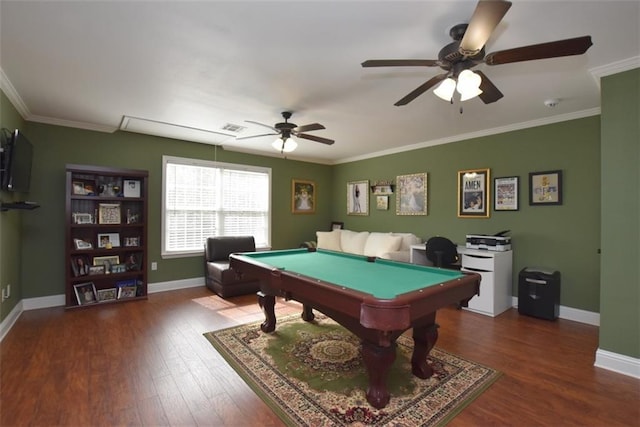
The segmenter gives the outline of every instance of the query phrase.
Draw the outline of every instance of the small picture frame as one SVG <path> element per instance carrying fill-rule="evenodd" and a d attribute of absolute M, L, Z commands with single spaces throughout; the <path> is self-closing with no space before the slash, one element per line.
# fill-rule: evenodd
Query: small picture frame
<path fill-rule="evenodd" d="M 310 214 L 315 212 L 316 202 L 316 186 L 315 182 L 302 180 L 292 179 L 292 213 L 297 214 Z"/>
<path fill-rule="evenodd" d="M 102 275 L 106 274 L 106 268 L 104 264 L 100 264 L 102 265 L 90 265 L 89 268 L 89 275 Z"/>
<path fill-rule="evenodd" d="M 90 242 L 82 239 L 76 238 L 73 239 L 74 243 L 74 248 L 77 250 L 86 250 L 93 249 L 93 244 Z"/>
<path fill-rule="evenodd" d="M 71 267 L 74 277 L 85 276 L 90 274 L 90 266 L 89 262 L 88 257 L 82 256 L 75 256 L 71 257 L 70 264 L 71 262 Z"/>
<path fill-rule="evenodd" d="M 376 209 L 379 210 L 388 210 L 389 208 L 389 196 L 385 195 L 377 195 L 376 198 Z"/>
<path fill-rule="evenodd" d="M 553 171 L 535 172 L 529 173 L 529 205 L 562 205 L 563 200 L 562 177 L 562 170 L 551 170 Z"/>
<path fill-rule="evenodd" d="M 116 300 L 117 294 L 117 289 L 115 288 L 110 288 L 106 289 L 101 289 L 97 290 L 98 302 L 106 302 Z"/>
<path fill-rule="evenodd" d="M 74 289 L 78 304 L 79 305 L 83 305 L 92 304 L 97 302 L 97 294 L 95 286 L 93 282 L 83 283 L 74 285 Z"/>
<path fill-rule="evenodd" d="M 121 224 L 121 211 L 119 203 L 100 203 L 99 206 L 98 224 Z"/>
<path fill-rule="evenodd" d="M 331 223 L 330 231 L 336 230 L 340 230 L 344 229 L 344 222 L 337 222 L 335 221 Z"/>
<path fill-rule="evenodd" d="M 142 269 L 142 253 L 130 253 L 126 255 L 124 264 L 127 271 L 137 271 Z"/>
<path fill-rule="evenodd" d="M 72 215 L 73 223 L 76 224 L 93 224 L 93 215 L 88 213 L 73 213 Z"/>
<path fill-rule="evenodd" d="M 120 264 L 120 259 L 118 255 L 113 255 L 111 256 L 101 256 L 93 258 L 93 265 L 103 265 L 105 269 L 105 274 L 111 273 L 111 267 L 114 265 Z"/>
<path fill-rule="evenodd" d="M 80 181 L 73 181 L 72 184 L 72 194 L 75 195 L 86 195 L 85 186 L 84 187 L 84 182 Z"/>
<path fill-rule="evenodd" d="M 139 198 L 141 195 L 141 182 L 138 180 L 123 180 L 123 194 L 125 198 Z"/>
<path fill-rule="evenodd" d="M 510 177 L 500 177 L 494 179 L 494 211 L 515 211 L 519 210 L 519 177 L 515 176 Z"/>
<path fill-rule="evenodd" d="M 120 247 L 120 238 L 119 233 L 99 233 L 97 236 L 97 240 L 98 248 L 103 248 L 110 249 L 116 247 Z"/>
<path fill-rule="evenodd" d="M 127 247 L 136 247 L 140 246 L 140 238 L 138 237 L 125 237 L 124 240 L 124 246 Z"/>
<path fill-rule="evenodd" d="M 489 189 L 490 170 L 488 169 L 475 169 L 458 171 L 458 217 L 475 218 L 488 218 L 491 214 L 488 206 L 490 198 L 490 187 Z"/>
<path fill-rule="evenodd" d="M 427 173 L 414 173 L 416 174 L 401 175 L 396 178 L 397 183 L 396 206 L 396 215 L 427 215 Z"/>
<path fill-rule="evenodd" d="M 126 272 L 126 265 L 124 264 L 117 264 L 111 266 L 111 273 L 122 273 Z"/>
<path fill-rule="evenodd" d="M 369 215 L 369 180 L 364 180 L 362 181 L 353 181 L 347 183 L 347 215 L 356 215 L 365 216 Z"/>
<path fill-rule="evenodd" d="M 137 293 L 137 286 L 134 284 L 130 284 L 132 285 L 127 285 L 118 287 L 118 293 L 117 298 L 119 299 L 123 299 L 136 297 Z"/>

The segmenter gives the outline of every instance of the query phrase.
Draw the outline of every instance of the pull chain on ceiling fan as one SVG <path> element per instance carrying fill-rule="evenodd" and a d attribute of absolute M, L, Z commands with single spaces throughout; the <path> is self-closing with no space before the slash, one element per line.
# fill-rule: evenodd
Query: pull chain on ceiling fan
<path fill-rule="evenodd" d="M 395 103 L 396 107 L 405 105 L 438 84 L 433 93 L 447 101 L 452 101 L 456 89 L 460 95 L 460 100 L 464 101 L 478 96 L 486 104 L 493 103 L 504 96 L 482 71 L 471 71 L 471 69 L 482 63 L 491 66 L 503 64 L 584 54 L 592 44 L 591 37 L 587 36 L 521 47 L 485 54 L 484 48 L 486 43 L 511 6 L 512 2 L 499 0 L 480 0 L 468 24 L 459 24 L 450 29 L 450 35 L 454 41 L 440 50 L 437 60 L 421 59 L 368 60 L 361 63 L 362 67 L 420 66 L 425 67 L 438 66 L 446 72 L 433 77 Z"/>
<path fill-rule="evenodd" d="M 251 123 L 271 129 L 270 133 L 241 137 L 236 137 L 236 140 L 240 140 L 267 136 L 274 135 L 278 135 L 278 138 L 271 144 L 275 149 L 282 152 L 289 152 L 294 151 L 297 147 L 297 143 L 293 137 L 310 140 L 328 145 L 334 144 L 334 140 L 307 134 L 304 132 L 326 129 L 323 125 L 316 123 L 301 126 L 288 122 L 292 115 L 292 112 L 286 111 L 281 113 L 285 122 L 276 123 L 273 127 L 256 121 L 246 120 L 246 122 Z"/>

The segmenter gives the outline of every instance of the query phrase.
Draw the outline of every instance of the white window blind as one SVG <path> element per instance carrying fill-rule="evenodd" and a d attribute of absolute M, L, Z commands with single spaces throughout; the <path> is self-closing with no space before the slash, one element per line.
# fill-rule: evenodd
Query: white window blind
<path fill-rule="evenodd" d="M 167 257 L 201 253 L 207 237 L 241 235 L 253 235 L 256 242 L 256 247 L 270 247 L 270 191 L 271 169 L 265 168 L 182 158 L 163 156 L 163 215 L 162 256 Z"/>

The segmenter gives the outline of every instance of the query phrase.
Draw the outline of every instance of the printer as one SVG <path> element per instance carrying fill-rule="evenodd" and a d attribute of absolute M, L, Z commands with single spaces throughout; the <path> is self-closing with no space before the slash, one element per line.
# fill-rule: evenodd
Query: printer
<path fill-rule="evenodd" d="M 510 230 L 504 230 L 494 235 L 474 234 L 470 234 L 466 235 L 466 248 L 473 249 L 477 249 L 493 251 L 507 251 L 511 250 L 511 238 L 504 235 L 510 232 Z"/>

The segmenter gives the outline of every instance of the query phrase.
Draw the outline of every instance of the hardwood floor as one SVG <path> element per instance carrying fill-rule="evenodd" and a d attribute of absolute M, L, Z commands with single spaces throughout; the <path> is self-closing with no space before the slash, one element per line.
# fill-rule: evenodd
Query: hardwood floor
<path fill-rule="evenodd" d="M 25 311 L 0 345 L 0 426 L 170 425 L 175 426 L 283 426 L 279 419 L 227 364 L 202 335 L 206 332 L 264 318 L 253 295 L 223 301 L 204 287 L 152 294 L 149 300 L 69 311 L 59 308 Z M 640 380 L 597 368 L 593 364 L 598 342 L 598 327 L 562 320 L 552 322 L 519 315 L 516 310 L 510 310 L 495 319 L 451 307 L 438 312 L 439 336 L 437 346 L 458 355 L 500 370 L 502 377 L 450 422 L 449 426 L 640 426 Z M 299 312 L 298 304 L 279 301 L 276 307 L 279 315 Z"/>

